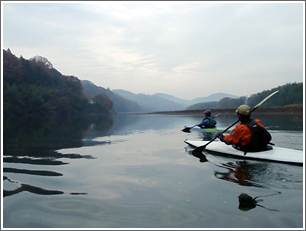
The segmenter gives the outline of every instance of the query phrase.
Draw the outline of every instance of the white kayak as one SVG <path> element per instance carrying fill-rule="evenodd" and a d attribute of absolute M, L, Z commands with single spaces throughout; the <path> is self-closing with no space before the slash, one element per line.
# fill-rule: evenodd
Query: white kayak
<path fill-rule="evenodd" d="M 263 151 L 257 152 L 247 152 L 246 154 L 242 151 L 236 149 L 231 145 L 227 145 L 220 141 L 214 141 L 208 144 L 204 150 L 210 153 L 229 156 L 246 159 L 262 160 L 294 164 L 303 165 L 303 160 L 304 156 L 303 151 L 279 147 L 274 147 L 270 150 Z M 192 147 L 196 148 L 205 145 L 210 141 L 196 141 L 184 140 L 184 142 Z"/>

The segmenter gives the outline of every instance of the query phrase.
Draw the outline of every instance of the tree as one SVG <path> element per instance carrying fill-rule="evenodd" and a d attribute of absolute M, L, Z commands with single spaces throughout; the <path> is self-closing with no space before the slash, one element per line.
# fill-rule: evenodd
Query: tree
<path fill-rule="evenodd" d="M 83 89 L 82 85 L 79 79 L 73 76 L 64 76 L 53 68 L 49 69 L 50 65 L 45 65 L 46 59 L 41 58 L 34 60 L 27 60 L 21 57 L 20 59 L 4 50 L 3 51 L 3 113 L 5 116 L 28 117 L 34 117 L 44 115 L 44 116 L 61 115 L 71 115 L 83 113 L 87 113 L 90 106 L 82 91 Z M 105 96 L 103 97 L 97 97 L 95 108 L 97 112 L 108 112 L 112 111 L 112 102 Z M 37 60 L 42 60 L 45 62 L 37 61 Z"/>
<path fill-rule="evenodd" d="M 106 95 L 100 94 L 101 95 L 97 95 L 92 98 L 92 111 L 96 113 L 107 113 L 111 112 L 113 107 L 113 103 Z"/>

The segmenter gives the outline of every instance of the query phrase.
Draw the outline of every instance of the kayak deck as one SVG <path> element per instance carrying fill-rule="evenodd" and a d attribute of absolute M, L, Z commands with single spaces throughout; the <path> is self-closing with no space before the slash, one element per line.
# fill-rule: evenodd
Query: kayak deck
<path fill-rule="evenodd" d="M 226 145 L 225 143 L 218 141 L 214 141 L 207 145 L 205 151 L 216 154 L 229 156 L 246 159 L 262 160 L 294 164 L 303 165 L 303 157 L 304 159 L 303 151 L 278 147 L 274 147 L 270 150 L 257 152 L 248 152 L 244 156 L 244 152 L 236 149 L 230 145 Z M 210 141 L 194 141 L 184 140 L 184 142 L 192 147 L 196 148 L 205 145 Z"/>

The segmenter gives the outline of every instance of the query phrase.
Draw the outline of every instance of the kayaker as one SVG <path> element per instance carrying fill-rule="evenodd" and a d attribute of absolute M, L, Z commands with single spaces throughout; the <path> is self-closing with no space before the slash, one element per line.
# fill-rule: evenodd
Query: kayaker
<path fill-rule="evenodd" d="M 213 117 L 211 117 L 211 111 L 209 110 L 205 110 L 204 113 L 205 117 L 202 121 L 202 122 L 198 124 L 196 125 L 202 128 L 215 128 L 217 123 Z"/>
<path fill-rule="evenodd" d="M 250 152 L 263 151 L 271 147 L 267 146 L 271 140 L 271 136 L 259 119 L 251 119 L 251 108 L 247 105 L 240 105 L 236 111 L 240 122 L 229 134 L 224 136 L 221 132 L 215 135 L 223 142 L 229 145 L 233 145 L 236 148 L 245 152 Z"/>

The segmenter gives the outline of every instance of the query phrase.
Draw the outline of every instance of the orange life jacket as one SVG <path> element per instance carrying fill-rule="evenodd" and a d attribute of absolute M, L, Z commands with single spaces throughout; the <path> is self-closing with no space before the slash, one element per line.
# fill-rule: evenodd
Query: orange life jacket
<path fill-rule="evenodd" d="M 251 140 L 252 133 L 249 127 L 245 124 L 241 123 L 242 124 L 239 124 L 233 129 L 229 135 L 224 136 L 224 140 L 232 144 L 238 145 L 238 146 L 242 147 L 246 147 L 250 144 Z M 265 128 L 261 121 L 257 119 L 255 119 L 255 121 L 257 124 L 263 128 Z"/>

